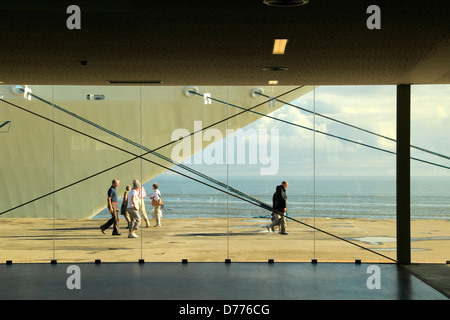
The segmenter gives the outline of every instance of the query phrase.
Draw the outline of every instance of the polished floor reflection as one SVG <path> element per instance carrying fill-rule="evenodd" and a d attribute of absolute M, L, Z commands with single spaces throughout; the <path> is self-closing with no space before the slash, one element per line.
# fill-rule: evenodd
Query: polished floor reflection
<path fill-rule="evenodd" d="M 316 263 L 193 263 L 106 263 L 80 263 L 78 274 L 70 269 L 71 264 L 14 264 L 1 266 L 0 279 L 2 286 L 0 293 L 0 299 L 122 299 L 179 300 L 318 300 L 327 299 L 347 300 L 351 299 L 364 300 L 391 300 L 418 299 L 446 300 L 446 296 L 410 273 L 404 268 L 395 264 L 386 264 Z M 80 289 L 68 289 L 68 284 L 79 284 Z M 372 277 L 376 275 L 371 266 L 376 266 L 378 280 Z M 378 281 L 379 289 L 371 285 Z"/>

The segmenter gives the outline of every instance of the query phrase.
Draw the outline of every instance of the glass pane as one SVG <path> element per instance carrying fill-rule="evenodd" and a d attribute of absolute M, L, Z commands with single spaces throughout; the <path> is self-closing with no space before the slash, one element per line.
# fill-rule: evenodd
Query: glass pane
<path fill-rule="evenodd" d="M 30 86 L 31 93 L 24 97 L 24 92 L 19 90 L 13 92 L 14 86 L 4 85 L 0 87 L 0 94 L 7 103 L 1 101 L 0 116 L 0 147 L 2 151 L 0 177 L 0 221 L 1 245 L 0 256 L 3 261 L 8 260 L 15 262 L 48 262 L 54 258 L 54 234 L 53 230 L 54 222 L 54 197 L 52 193 L 54 185 L 53 160 L 54 156 L 53 139 L 53 110 L 30 94 L 34 94 L 52 101 L 52 88 L 44 86 Z"/>
<path fill-rule="evenodd" d="M 316 154 L 316 227 L 335 236 L 319 231 L 315 233 L 316 258 L 320 261 L 379 261 L 390 262 L 382 255 L 396 259 L 395 222 L 395 143 L 389 139 L 395 139 L 395 127 L 396 103 L 395 86 L 335 86 L 331 87 L 323 86 L 316 89 L 316 127 L 318 131 L 315 138 Z M 372 250 L 372 252 L 361 248 L 359 246 Z"/>
<path fill-rule="evenodd" d="M 235 186 L 247 194 L 272 207 L 273 194 L 284 179 L 289 183 L 286 193 L 289 199 L 287 215 L 291 218 L 303 218 L 311 214 L 310 208 L 305 208 L 305 193 L 312 194 L 312 133 L 293 124 L 307 125 L 312 123 L 312 116 L 305 116 L 296 109 L 285 104 L 300 102 L 308 107 L 312 105 L 312 87 L 261 87 L 263 93 L 248 102 L 246 108 L 254 107 L 254 111 L 261 114 L 249 113 L 241 116 L 249 116 L 248 125 L 244 126 L 240 123 L 229 122 L 229 128 L 235 132 L 227 139 L 229 154 L 228 168 L 230 185 Z M 311 259 L 313 245 L 310 230 L 287 218 L 285 231 L 288 235 L 279 235 L 281 225 L 273 225 L 274 232 L 270 232 L 272 227 L 267 228 L 272 222 L 272 211 L 257 206 L 241 200 L 230 198 L 230 259 L 234 261 L 267 261 L 271 258 L 275 261 L 300 261 Z M 235 102 L 240 93 L 235 90 L 230 96 L 231 104 Z M 269 100 L 277 96 L 277 100 Z M 247 91 L 253 91 L 250 86 Z"/>
<path fill-rule="evenodd" d="M 119 199 L 112 197 L 113 213 L 119 206 L 123 186 L 132 179 L 141 177 L 141 163 L 133 159 L 140 154 L 140 149 L 123 139 L 140 143 L 140 96 L 138 87 L 54 86 L 55 120 L 68 127 L 55 126 L 55 158 L 54 162 L 55 190 L 62 189 L 55 194 L 55 212 L 56 256 L 59 261 L 77 261 L 92 262 L 98 259 L 102 261 L 137 261 L 140 256 L 140 241 L 121 241 L 117 238 L 126 238 L 124 219 L 120 219 L 117 223 L 107 207 L 108 191 L 115 179 L 119 180 L 119 185 L 116 189 Z M 104 229 L 104 233 L 100 230 L 101 225 Z"/>
<path fill-rule="evenodd" d="M 450 238 L 450 210 L 448 200 L 450 196 L 450 162 L 448 161 L 450 146 L 448 137 L 450 133 L 450 85 L 413 85 L 411 89 L 411 156 L 415 159 L 411 161 L 411 260 L 415 263 L 443 263 L 448 260 L 448 242 Z"/>
<path fill-rule="evenodd" d="M 145 230 L 143 250 L 145 261 L 169 261 L 178 262 L 184 259 L 191 261 L 223 261 L 226 257 L 227 244 L 226 215 L 226 194 L 208 186 L 220 187 L 213 182 L 206 179 L 202 175 L 226 184 L 226 169 L 219 154 L 221 150 L 208 148 L 209 144 L 221 140 L 225 132 L 223 122 L 213 125 L 226 117 L 226 107 L 217 101 L 227 101 L 227 87 L 192 87 L 196 94 L 189 91 L 189 86 L 184 87 L 150 87 L 142 89 L 143 119 L 143 138 L 145 143 L 158 153 L 144 157 L 154 163 L 146 162 L 144 166 L 144 181 L 149 197 L 153 195 L 153 184 L 158 183 L 164 206 L 160 208 L 152 207 L 150 198 L 148 200 L 151 221 L 149 231 Z M 204 97 L 212 97 L 214 101 Z"/>

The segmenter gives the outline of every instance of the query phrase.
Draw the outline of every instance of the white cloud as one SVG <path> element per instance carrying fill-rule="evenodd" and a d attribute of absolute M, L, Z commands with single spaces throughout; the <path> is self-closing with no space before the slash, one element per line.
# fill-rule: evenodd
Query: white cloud
<path fill-rule="evenodd" d="M 312 131 L 264 117 L 244 129 L 268 129 L 277 128 L 279 132 L 280 171 L 296 174 L 310 174 L 313 169 L 313 156 L 316 158 L 316 175 L 395 175 L 395 157 L 396 156 L 317 133 L 314 135 Z M 292 103 L 310 110 L 316 107 L 316 112 L 394 139 L 396 138 L 396 86 L 334 86 L 332 87 L 318 87 L 315 93 L 311 92 L 293 101 Z M 412 143 L 450 156 L 450 86 L 412 86 Z M 323 118 L 315 116 L 317 130 L 364 143 L 395 152 L 395 143 Z M 314 115 L 286 105 L 273 112 L 270 116 L 313 129 Z M 425 164 L 417 164 L 413 161 L 412 174 L 421 175 L 450 175 L 450 171 Z M 450 166 L 449 161 L 419 153 L 413 155 Z"/>
<path fill-rule="evenodd" d="M 314 144 L 312 132 L 307 130 L 265 118 L 257 122 L 265 127 L 276 126 L 280 128 L 280 153 L 286 161 L 299 161 L 298 157 L 301 152 L 303 156 L 314 153 L 306 151 L 315 145 L 317 165 L 324 167 L 335 167 L 334 173 L 345 172 L 351 172 L 352 168 L 357 168 L 375 173 L 391 175 L 395 172 L 395 156 L 359 145 L 318 134 Z M 343 87 L 318 87 L 315 94 L 315 103 L 316 111 L 322 114 L 391 138 L 396 139 L 396 86 L 345 86 Z M 450 134 L 449 116 L 450 112 L 450 86 L 412 86 L 412 137 L 420 135 L 420 144 L 429 149 L 448 152 L 450 148 L 447 138 Z M 316 116 L 316 129 L 325 132 L 357 141 L 395 152 L 395 142 L 350 128 L 332 121 Z M 285 106 L 272 113 L 271 116 L 312 128 L 314 119 L 312 115 L 289 106 Z M 306 99 L 298 99 L 291 102 L 313 111 L 313 101 Z M 434 172 L 436 168 L 430 168 L 430 172 Z M 421 172 L 425 172 L 427 168 L 423 168 Z M 420 104 L 421 108 L 413 107 Z"/>

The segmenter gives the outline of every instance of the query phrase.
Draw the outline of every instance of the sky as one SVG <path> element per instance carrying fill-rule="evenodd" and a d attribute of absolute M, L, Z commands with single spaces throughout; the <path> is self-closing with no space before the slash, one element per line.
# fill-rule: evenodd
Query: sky
<path fill-rule="evenodd" d="M 237 164 L 236 157 L 228 167 L 228 172 L 234 175 L 256 175 L 305 176 L 313 175 L 320 176 L 395 176 L 395 155 L 331 137 L 272 119 L 263 117 L 243 129 L 246 133 L 260 135 L 267 132 L 269 139 L 260 141 L 257 154 L 247 146 L 246 164 Z M 321 86 L 289 103 L 318 113 L 394 139 L 396 138 L 396 86 Z M 416 85 L 412 87 L 411 126 L 411 144 L 450 156 L 450 85 Z M 360 131 L 324 118 L 310 114 L 288 105 L 285 105 L 270 114 L 272 117 L 295 123 L 304 127 L 313 128 L 317 130 L 386 150 L 395 152 L 395 142 Z M 450 170 L 412 161 L 411 176 L 450 176 Z M 224 164 L 193 164 L 189 166 L 206 173 L 220 175 L 227 171 Z M 411 156 L 450 166 L 450 161 L 436 156 L 412 149 Z M 204 150 L 204 155 L 213 156 L 218 147 L 216 143 Z M 254 163 L 256 157 L 257 164 L 249 163 L 251 155 Z M 267 150 L 262 149 L 262 156 L 258 151 L 266 145 Z M 225 140 L 217 143 L 224 145 Z"/>

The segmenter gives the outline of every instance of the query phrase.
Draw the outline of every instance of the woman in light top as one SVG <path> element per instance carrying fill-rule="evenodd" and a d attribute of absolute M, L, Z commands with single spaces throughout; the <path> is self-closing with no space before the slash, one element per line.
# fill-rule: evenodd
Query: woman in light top
<path fill-rule="evenodd" d="M 139 206 L 139 198 L 138 193 L 141 186 L 138 180 L 134 180 L 133 183 L 133 189 L 129 192 L 128 197 L 128 203 L 127 210 L 129 214 L 130 218 L 129 236 L 127 237 L 132 238 L 137 238 L 136 230 L 137 230 L 140 223 Z"/>
<path fill-rule="evenodd" d="M 153 190 L 154 190 L 153 194 L 151 198 L 153 200 L 152 203 L 156 202 L 160 202 L 160 204 L 156 204 L 151 212 L 152 217 L 156 219 L 156 225 L 153 227 L 161 227 L 161 220 L 162 214 L 161 210 L 162 202 L 161 193 L 159 189 L 159 184 L 155 182 L 152 186 Z"/>
<path fill-rule="evenodd" d="M 149 224 L 150 224 L 149 220 L 147 216 L 145 207 L 144 198 L 148 196 L 147 195 L 144 187 L 142 186 L 141 186 L 138 191 L 139 203 L 139 212 L 142 216 L 142 218 L 146 223 L 146 227 L 149 228 Z"/>

